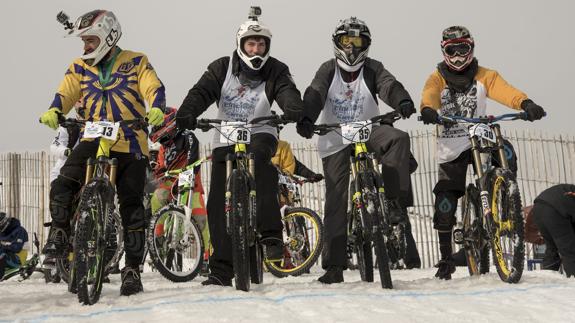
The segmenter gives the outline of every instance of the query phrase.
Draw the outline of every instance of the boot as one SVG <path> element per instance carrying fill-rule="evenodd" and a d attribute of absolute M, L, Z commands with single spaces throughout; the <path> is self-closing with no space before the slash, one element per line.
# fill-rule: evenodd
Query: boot
<path fill-rule="evenodd" d="M 209 275 L 207 280 L 203 281 L 201 284 L 204 286 L 217 286 L 228 287 L 232 286 L 232 284 L 231 279 L 224 279 L 219 277 L 215 275 Z"/>
<path fill-rule="evenodd" d="M 339 267 L 329 267 L 324 275 L 318 278 L 318 281 L 325 284 L 341 283 L 344 282 L 343 273 L 343 268 Z"/>
<path fill-rule="evenodd" d="M 439 269 L 437 271 L 434 277 L 438 277 L 440 279 L 446 280 L 450 280 L 451 278 L 451 274 L 455 273 L 456 267 L 454 262 L 451 258 L 447 258 L 439 261 L 440 262 L 434 266 Z"/>
<path fill-rule="evenodd" d="M 139 267 L 131 268 L 133 267 L 124 267 L 121 272 L 121 278 L 122 282 L 120 290 L 120 294 L 124 296 L 128 296 L 142 292 L 143 292 L 143 285 L 142 285 L 139 271 Z"/>
<path fill-rule="evenodd" d="M 67 229 L 58 227 L 51 225 L 49 236 L 46 243 L 43 248 L 42 253 L 51 258 L 56 258 L 60 259 L 68 257 L 69 250 L 69 246 L 68 239 L 69 234 Z"/>

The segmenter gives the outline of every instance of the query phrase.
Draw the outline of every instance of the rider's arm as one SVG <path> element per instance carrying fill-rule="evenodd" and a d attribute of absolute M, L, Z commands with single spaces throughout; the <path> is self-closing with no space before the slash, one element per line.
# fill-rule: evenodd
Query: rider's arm
<path fill-rule="evenodd" d="M 310 178 L 317 174 L 308 168 L 302 163 L 294 157 L 295 163 L 295 169 L 294 174 L 306 178 Z"/>
<path fill-rule="evenodd" d="M 164 86 L 158 77 L 154 69 L 145 55 L 142 55 L 138 65 L 138 84 L 139 92 L 148 103 L 150 108 L 159 108 L 164 111 L 166 103 L 165 92 L 165 88 Z"/>
<path fill-rule="evenodd" d="M 400 103 L 404 101 L 412 101 L 411 97 L 400 82 L 387 70 L 386 70 L 381 62 L 371 59 L 367 59 L 365 63 L 367 66 L 365 67 L 367 73 L 367 69 L 373 70 L 375 74 L 376 88 L 376 92 L 381 100 L 394 109 L 398 109 L 400 107 Z"/>
<path fill-rule="evenodd" d="M 273 84 L 273 99 L 276 101 L 283 112 L 285 117 L 289 120 L 298 121 L 301 119 L 304 108 L 300 92 L 297 88 L 287 65 L 271 57 L 266 64 L 272 71 L 270 77 L 274 78 L 267 84 Z"/>
<path fill-rule="evenodd" d="M 65 153 L 68 148 L 68 133 L 67 129 L 63 127 L 59 127 L 58 132 L 56 136 L 52 142 L 50 146 L 50 150 L 51 154 L 58 158 L 61 158 L 65 157 Z"/>
<path fill-rule="evenodd" d="M 21 251 L 24 245 L 24 243 L 28 241 L 28 235 L 26 231 L 23 227 L 20 226 L 13 230 L 15 230 L 16 231 L 11 234 L 10 233 L 11 240 L 6 242 L 9 242 L 9 244 L 3 244 L 2 249 L 16 253 Z"/>
<path fill-rule="evenodd" d="M 309 87 L 305 91 L 303 98 L 304 106 L 304 113 L 314 124 L 323 109 L 327 96 L 328 92 L 335 70 L 335 59 L 332 59 L 324 63 L 323 63 L 316 73 Z"/>
<path fill-rule="evenodd" d="M 429 76 L 424 86 L 421 98 L 420 110 L 427 107 L 438 111 L 441 107 L 441 93 L 445 87 L 446 83 L 437 70 Z"/>
<path fill-rule="evenodd" d="M 487 95 L 490 98 L 503 105 L 517 110 L 521 110 L 521 103 L 528 98 L 526 94 L 515 88 L 508 83 L 495 71 L 480 67 L 476 77 L 477 81 L 483 83 L 486 89 Z"/>
<path fill-rule="evenodd" d="M 63 79 L 60 84 L 50 108 L 58 108 L 65 116 L 70 111 L 76 102 L 80 99 L 81 93 L 81 87 L 80 83 L 82 75 L 85 71 L 86 65 L 81 59 L 76 59 L 69 67 Z"/>
<path fill-rule="evenodd" d="M 221 89 L 225 80 L 226 72 L 231 59 L 228 57 L 223 57 L 211 63 L 200 79 L 188 93 L 177 113 L 177 118 L 196 118 L 202 114 L 210 105 L 220 98 L 221 93 Z"/>

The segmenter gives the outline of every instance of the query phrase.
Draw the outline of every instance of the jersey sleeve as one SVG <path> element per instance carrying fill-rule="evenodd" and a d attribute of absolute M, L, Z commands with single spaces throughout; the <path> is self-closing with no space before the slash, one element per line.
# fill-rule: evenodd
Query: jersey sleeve
<path fill-rule="evenodd" d="M 84 69 L 83 65 L 79 61 L 74 61 L 69 67 L 65 74 L 64 78 L 59 85 L 57 92 L 51 105 L 51 108 L 59 108 L 65 116 L 70 111 L 76 102 L 80 99 L 81 93 L 81 87 L 80 83 Z"/>
<path fill-rule="evenodd" d="M 514 87 L 508 83 L 500 76 L 498 72 L 490 70 L 485 71 L 485 84 L 487 93 L 487 97 L 492 99 L 499 103 L 516 110 L 521 110 L 521 103 L 528 98 L 526 94 L 519 90 Z"/>
<path fill-rule="evenodd" d="M 166 105 L 165 88 L 163 84 L 158 77 L 153 67 L 149 62 L 147 57 L 143 54 L 138 66 L 138 82 L 139 90 L 144 99 L 147 101 L 150 108 L 154 107 L 164 109 Z"/>
<path fill-rule="evenodd" d="M 428 78 L 424 86 L 421 98 L 420 110 L 426 107 L 428 107 L 438 111 L 441 107 L 441 93 L 445 86 L 445 82 L 436 70 Z"/>

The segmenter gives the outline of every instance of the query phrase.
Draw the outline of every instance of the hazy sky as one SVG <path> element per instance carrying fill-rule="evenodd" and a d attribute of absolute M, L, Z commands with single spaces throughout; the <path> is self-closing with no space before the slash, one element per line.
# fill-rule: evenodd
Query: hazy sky
<path fill-rule="evenodd" d="M 372 34 L 370 56 L 381 61 L 404 85 L 418 106 L 424 82 L 442 58 L 439 45 L 442 30 L 449 25 L 460 24 L 469 28 L 476 41 L 475 54 L 481 65 L 498 70 L 508 82 L 525 92 L 548 111 L 548 118 L 537 123 L 515 122 L 507 127 L 523 129 L 541 129 L 554 133 L 573 133 L 573 107 L 575 42 L 574 1 L 508 0 L 458 1 L 431 0 L 425 1 L 406 0 L 398 1 L 281 0 L 253 1 L 138 1 L 132 0 L 96 1 L 39 1 L 3 1 L 0 5 L 3 17 L 0 21 L 2 33 L 0 96 L 2 100 L 0 136 L 0 151 L 46 150 L 55 132 L 38 123 L 38 118 L 48 107 L 69 64 L 83 52 L 80 39 L 63 38 L 64 30 L 54 17 L 62 9 L 74 19 L 83 13 L 99 8 L 114 11 L 122 26 L 123 35 L 119 42 L 120 47 L 146 53 L 167 88 L 168 105 L 179 106 L 189 90 L 202 74 L 210 62 L 235 50 L 235 34 L 239 25 L 246 20 L 250 5 L 261 5 L 263 12 L 261 20 L 273 31 L 271 55 L 287 63 L 301 92 L 307 87 L 320 64 L 333 56 L 331 34 L 339 19 L 355 16 L 367 22 Z M 413 117 L 397 124 L 402 129 L 421 129 L 425 127 Z M 487 109 L 495 114 L 508 111 L 491 100 Z M 291 125 L 282 137 L 301 141 Z"/>

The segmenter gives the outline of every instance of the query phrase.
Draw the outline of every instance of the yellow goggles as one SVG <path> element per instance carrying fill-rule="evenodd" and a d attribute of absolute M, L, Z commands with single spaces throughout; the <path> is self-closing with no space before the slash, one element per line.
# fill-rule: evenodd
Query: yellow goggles
<path fill-rule="evenodd" d="M 353 36 L 343 35 L 339 38 L 339 42 L 343 47 L 347 47 L 352 45 L 357 48 L 362 47 L 363 45 L 363 38 L 359 36 Z"/>

